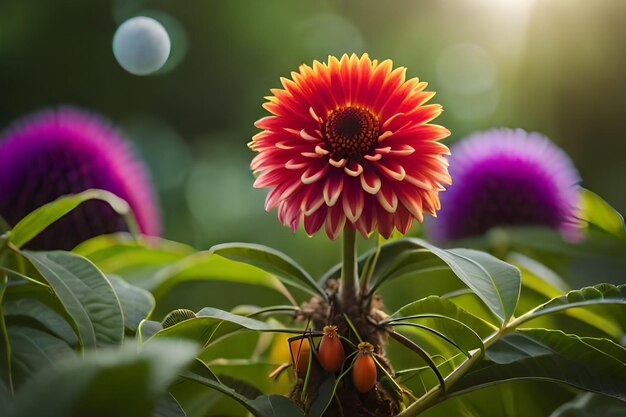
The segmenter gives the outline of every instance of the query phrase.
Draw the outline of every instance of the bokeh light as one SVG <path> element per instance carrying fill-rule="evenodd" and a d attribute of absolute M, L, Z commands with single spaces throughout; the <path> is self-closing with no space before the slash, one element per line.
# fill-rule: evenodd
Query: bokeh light
<path fill-rule="evenodd" d="M 165 63 L 169 55 L 171 46 L 170 40 L 167 32 L 161 23 L 152 18 L 142 16 L 138 16 L 125 21 L 117 30 L 113 38 L 113 52 L 119 64 L 126 70 L 135 75 L 148 75 L 160 69 Z"/>

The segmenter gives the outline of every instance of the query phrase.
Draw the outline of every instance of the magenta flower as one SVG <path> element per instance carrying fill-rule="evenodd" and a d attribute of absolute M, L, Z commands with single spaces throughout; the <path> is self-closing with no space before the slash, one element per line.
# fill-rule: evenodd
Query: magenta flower
<path fill-rule="evenodd" d="M 160 230 L 159 212 L 145 168 L 132 154 L 128 145 L 111 125 L 101 117 L 72 108 L 63 107 L 34 114 L 16 122 L 0 135 L 0 214 L 10 225 L 14 225 L 27 214 L 44 204 L 54 200 L 60 196 L 79 192 L 92 188 L 108 190 L 127 201 L 134 212 L 142 234 L 157 235 Z M 88 201 L 52 225 L 27 245 L 32 249 L 71 249 L 77 244 L 96 235 L 127 230 L 124 220 L 102 201 Z"/>
<path fill-rule="evenodd" d="M 569 157 L 546 137 L 537 133 L 529 133 L 519 129 L 514 130 L 501 128 L 475 133 L 451 147 L 450 170 L 454 185 L 441 195 L 442 210 L 438 214 L 438 218 L 428 224 L 427 229 L 430 238 L 438 243 L 482 234 L 495 226 L 544 226 L 560 230 L 564 236 L 571 239 L 576 238 L 579 232 L 577 216 L 580 194 L 580 176 Z"/>

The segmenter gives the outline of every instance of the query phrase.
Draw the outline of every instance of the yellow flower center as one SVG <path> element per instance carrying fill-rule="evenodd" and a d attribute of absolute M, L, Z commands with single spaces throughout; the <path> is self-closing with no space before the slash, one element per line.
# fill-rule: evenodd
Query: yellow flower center
<path fill-rule="evenodd" d="M 326 142 L 331 149 L 331 158 L 336 160 L 344 158 L 357 157 L 369 153 L 375 144 L 379 136 L 379 122 L 377 118 L 367 110 L 357 107 L 339 107 L 331 112 L 328 117 L 322 128 Z"/>

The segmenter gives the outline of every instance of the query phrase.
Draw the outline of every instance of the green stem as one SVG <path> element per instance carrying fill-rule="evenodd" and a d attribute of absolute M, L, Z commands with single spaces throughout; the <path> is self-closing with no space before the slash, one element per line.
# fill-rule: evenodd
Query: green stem
<path fill-rule="evenodd" d="M 443 399 L 444 393 L 440 385 L 432 388 L 398 415 L 398 417 L 413 417 L 417 416 L 424 411 L 433 406 Z M 482 352 L 479 350 L 474 353 L 444 379 L 446 388 L 449 389 L 463 377 L 478 361 L 482 359 Z M 502 329 L 488 337 L 484 342 L 484 348 L 485 350 L 506 333 L 513 328 L 506 326 Z"/>
<path fill-rule="evenodd" d="M 0 375 L 0 378 L 4 379 L 8 386 L 10 392 L 13 396 L 14 390 L 12 372 L 12 362 L 11 358 L 12 354 L 10 342 L 9 340 L 7 327 L 4 319 L 3 304 L 3 298 L 7 283 L 8 278 L 4 271 L 0 271 L 0 357 L 0 372 L 5 373 L 5 375 Z"/>
<path fill-rule="evenodd" d="M 356 249 L 356 234 L 355 230 L 348 226 L 344 228 L 343 245 L 342 270 L 341 281 L 339 292 L 340 299 L 344 308 L 355 304 L 357 300 L 359 287 L 358 276 L 357 256 Z"/>

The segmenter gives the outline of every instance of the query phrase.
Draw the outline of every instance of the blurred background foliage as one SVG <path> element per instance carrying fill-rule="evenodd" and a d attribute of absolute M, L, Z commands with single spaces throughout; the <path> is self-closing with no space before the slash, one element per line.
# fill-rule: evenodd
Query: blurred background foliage
<path fill-rule="evenodd" d="M 287 76 L 301 64 L 348 52 L 367 52 L 375 59 L 391 58 L 396 65 L 407 66 L 409 77 L 420 76 L 438 93 L 434 101 L 443 104 L 446 111 L 437 121 L 453 131 L 448 144 L 475 130 L 498 126 L 518 127 L 547 134 L 572 157 L 584 179 L 584 186 L 599 193 L 621 212 L 626 211 L 626 194 L 622 190 L 626 169 L 623 164 L 626 97 L 624 30 L 626 3 L 622 0 L 446 0 L 381 2 L 373 0 L 356 0 L 303 2 L 290 0 L 193 1 L 139 0 L 86 1 L 68 0 L 0 0 L 0 129 L 15 119 L 40 108 L 62 104 L 72 104 L 102 113 L 118 124 L 131 140 L 137 152 L 147 161 L 158 191 L 167 238 L 185 242 L 202 249 L 223 241 L 244 241 L 262 243 L 284 251 L 317 275 L 339 260 L 339 243 L 329 244 L 325 236 L 309 238 L 281 226 L 274 215 L 263 212 L 264 190 L 252 189 L 253 178 L 248 166 L 253 154 L 245 146 L 256 130 L 252 123 L 266 114 L 261 105 L 270 88 L 279 87 L 279 76 Z M 114 31 L 125 19 L 138 15 L 153 16 L 164 24 L 172 39 L 172 54 L 166 66 L 156 75 L 138 78 L 124 71 L 115 61 L 110 47 Z"/>

